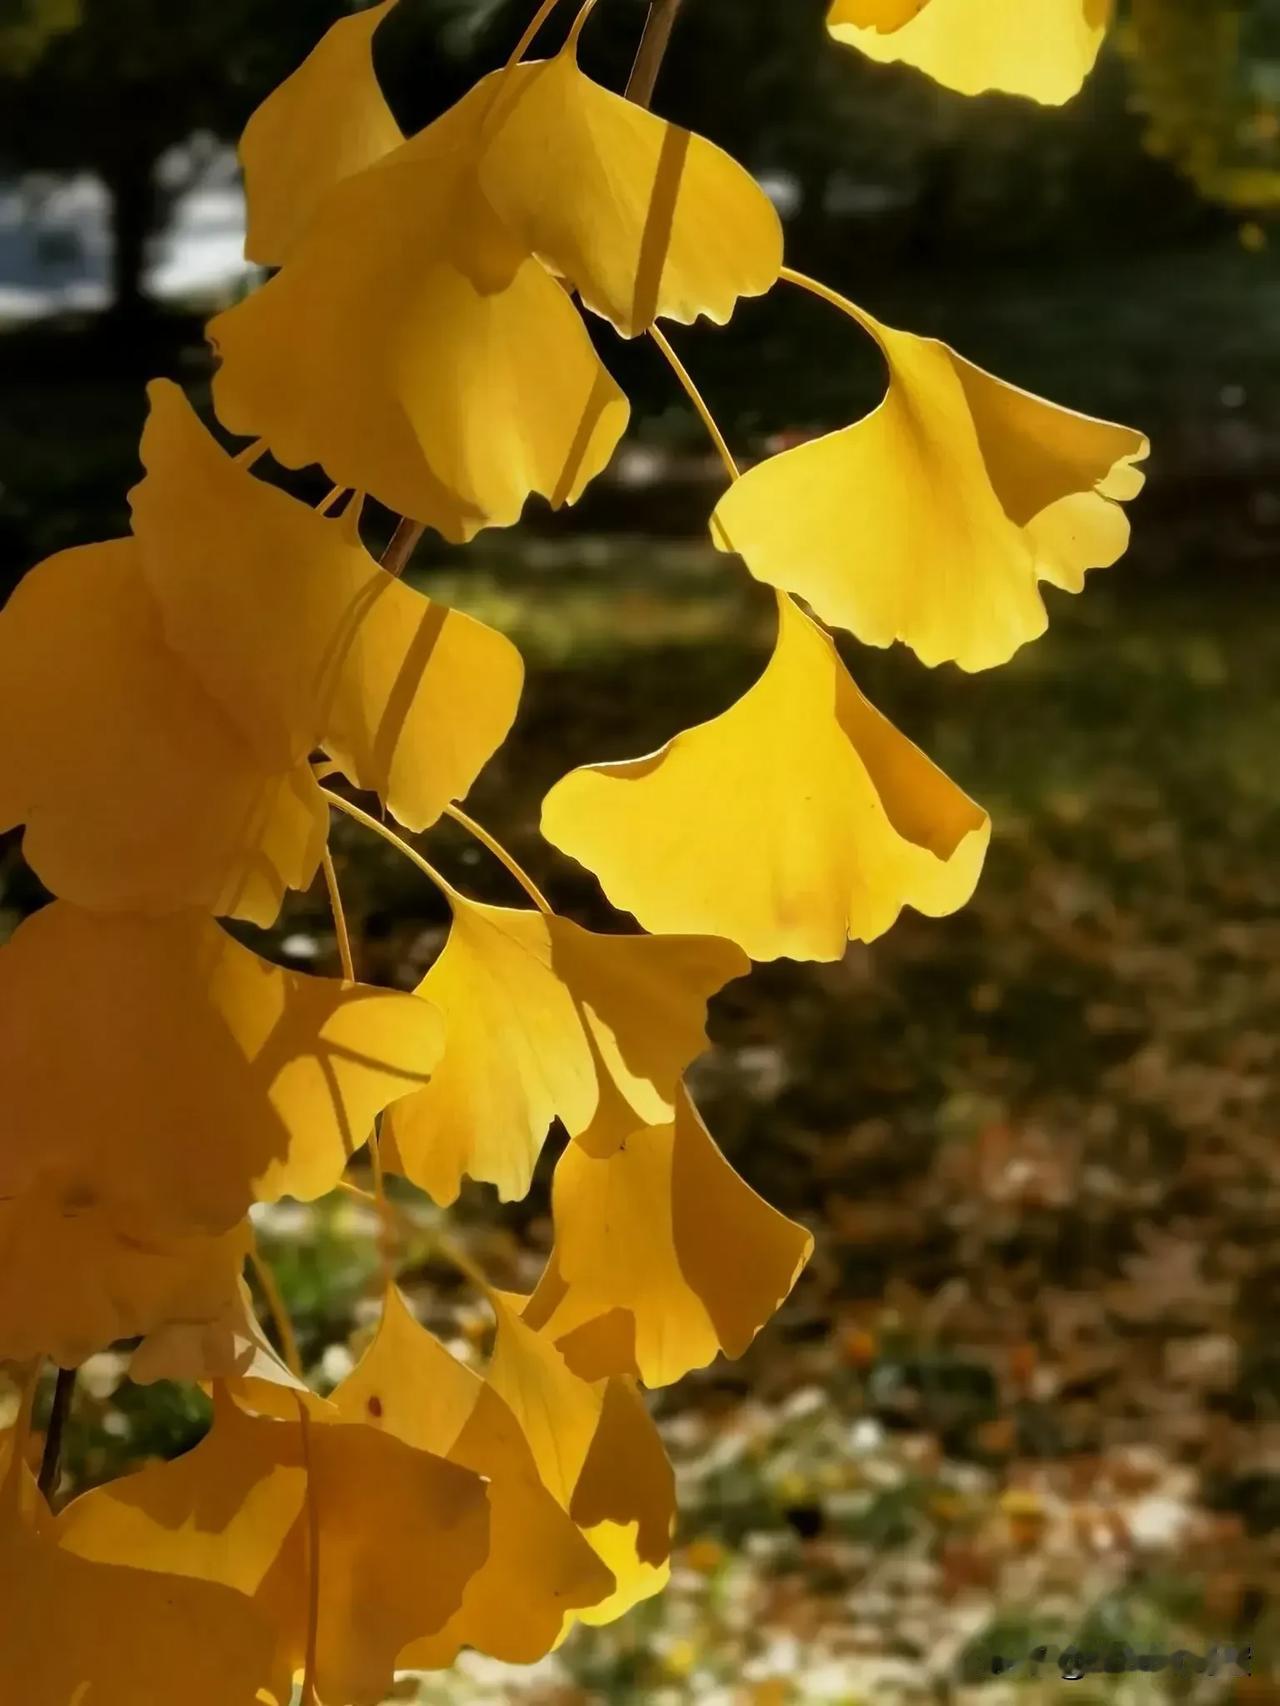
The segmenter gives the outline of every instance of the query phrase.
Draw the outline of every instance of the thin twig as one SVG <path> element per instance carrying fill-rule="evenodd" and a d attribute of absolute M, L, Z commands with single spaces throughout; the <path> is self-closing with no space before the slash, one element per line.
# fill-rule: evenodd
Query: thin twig
<path fill-rule="evenodd" d="M 626 90 L 627 99 L 640 106 L 647 108 L 651 105 L 657 81 L 683 0 L 651 0 L 649 13 Z"/>
<path fill-rule="evenodd" d="M 425 529 L 423 525 L 405 517 L 398 522 L 392 537 L 381 559 L 381 566 L 393 576 L 399 577 L 407 565 Z"/>
<path fill-rule="evenodd" d="M 52 1502 L 60 1478 L 62 1449 L 66 1426 L 74 1394 L 77 1374 L 76 1369 L 58 1369 L 46 1433 L 42 1460 L 38 1478 L 39 1489 L 48 1502 Z"/>

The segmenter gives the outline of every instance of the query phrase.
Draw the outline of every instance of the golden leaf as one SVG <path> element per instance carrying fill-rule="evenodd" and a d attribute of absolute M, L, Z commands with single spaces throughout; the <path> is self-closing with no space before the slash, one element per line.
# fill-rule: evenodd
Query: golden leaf
<path fill-rule="evenodd" d="M 10 1487 L 0 1499 L 0 1699 L 22 1706 L 132 1706 L 181 1700 L 184 1706 L 287 1706 L 291 1693 L 287 1668 L 278 1661 L 274 1634 L 265 1615 L 244 1595 L 216 1582 L 174 1579 L 112 1561 L 89 1562 L 60 1548 L 47 1511 L 24 1518 Z"/>
<path fill-rule="evenodd" d="M 487 1381 L 514 1417 L 528 1445 L 542 1483 L 574 1520 L 616 1579 L 616 1589 L 604 1602 L 574 1616 L 591 1625 L 609 1623 L 666 1586 L 675 1513 L 674 1479 L 655 1427 L 635 1387 L 622 1378 L 590 1383 L 575 1375 L 551 1340 L 530 1327 L 505 1299 L 489 1294 L 499 1323 Z"/>
<path fill-rule="evenodd" d="M 218 416 L 232 432 L 267 438 L 277 458 L 292 468 L 319 461 L 337 482 L 365 491 L 457 542 L 518 519 L 528 495 L 539 492 L 555 506 L 574 502 L 610 458 L 627 423 L 629 406 L 597 357 L 580 316 L 562 288 L 507 228 L 479 189 L 476 174 L 482 123 L 494 91 L 483 83 L 439 121 L 378 163 L 334 187 L 280 273 L 247 300 L 213 319 L 208 334 L 222 360 L 212 388 Z"/>
<path fill-rule="evenodd" d="M 57 901 L 28 919 L 0 951 L 0 996 L 7 1018 L 0 1032 L 0 1196 L 18 1204 L 32 1192 L 55 1194 L 69 1222 L 93 1213 L 141 1240 L 222 1232 L 239 1223 L 254 1198 L 317 1197 L 335 1186 L 350 1155 L 364 1143 L 376 1113 L 426 1075 L 441 1045 L 440 1016 L 416 997 L 285 971 L 257 957 L 202 914 L 182 913 L 159 920 L 93 915 Z"/>
<path fill-rule="evenodd" d="M 79 1197 L 54 1173 L 21 1189 L 0 1186 L 0 1361 L 48 1356 L 63 1367 L 74 1367 L 116 1340 L 145 1334 L 171 1320 L 213 1320 L 242 1268 L 248 1240 L 241 1226 L 220 1234 L 173 1236 L 144 1230 L 126 1208 L 89 1202 L 87 1189 Z"/>
<path fill-rule="evenodd" d="M 789 598 L 781 597 L 778 646 L 763 675 L 741 700 L 718 718 L 680 734 L 652 757 L 575 771 L 555 785 L 543 803 L 542 830 L 548 840 L 595 872 L 611 901 L 657 932 L 701 931 L 730 939 L 754 958 L 839 959 L 849 939 L 871 941 L 890 927 L 905 904 L 933 917 L 953 912 L 971 898 L 990 838 L 988 817 L 860 695 L 830 640 Z"/>
<path fill-rule="evenodd" d="M 1060 105 L 1076 95 L 1095 62 L 1111 18 L 1113 0 L 944 0 L 834 0 L 827 21 L 833 36 L 878 61 L 909 63 L 949 88 L 969 96 L 993 89 L 1025 96 L 1045 104 Z"/>
<path fill-rule="evenodd" d="M 449 889 L 454 918 L 448 942 L 417 991 L 445 1016 L 445 1054 L 425 1088 L 393 1106 L 384 1125 L 384 1159 L 445 1205 L 456 1199 L 464 1174 L 495 1184 L 504 1200 L 524 1197 L 549 1126 L 556 1117 L 593 1153 L 610 1153 L 633 1131 L 670 1117 L 680 1075 L 705 1046 L 705 1002 L 725 982 L 750 970 L 746 957 L 729 943 L 707 939 L 597 935 L 555 916 L 478 904 Z"/>
<path fill-rule="evenodd" d="M 151 411 L 141 444 L 147 477 L 129 496 L 148 583 L 162 611 L 166 637 L 269 765 L 286 766 L 322 746 L 357 786 L 377 792 L 398 819 L 415 832 L 433 824 L 449 801 L 463 797 L 512 726 L 519 700 L 524 666 L 511 641 L 470 617 L 438 606 L 377 566 L 343 520 L 330 520 L 253 476 L 224 453 L 200 423 L 180 389 L 162 380 L 150 386 Z"/>
<path fill-rule="evenodd" d="M 372 37 L 397 0 L 386 0 L 335 22 L 300 67 L 263 102 L 249 119 L 238 150 L 244 170 L 248 223 L 244 254 L 251 261 L 270 267 L 282 265 L 331 187 L 399 146 L 404 138 L 384 99 L 375 74 L 372 55 Z"/>
<path fill-rule="evenodd" d="M 465 1645 L 511 1664 L 532 1664 L 559 1641 L 566 1612 L 603 1603 L 612 1593 L 615 1581 L 573 1522 L 540 1481 L 529 1446 L 510 1411 L 490 1385 L 460 1363 L 414 1319 L 400 1291 L 389 1290 L 375 1341 L 332 1398 L 342 1418 L 379 1427 L 414 1448 L 431 1452 L 487 1477 L 492 1544 L 485 1565 L 468 1581 L 460 1607 L 438 1633 L 413 1643 L 400 1655 L 400 1668 L 414 1670 L 445 1669 Z"/>
<path fill-rule="evenodd" d="M 321 1698 L 354 1706 L 375 1706 L 389 1691 L 401 1650 L 447 1623 L 488 1552 L 489 1526 L 485 1486 L 479 1476 L 365 1425 L 286 1422 L 246 1415 L 225 1395 L 216 1399 L 213 1429 L 193 1451 L 80 1496 L 58 1518 L 59 1543 L 80 1558 L 236 1588 L 266 1614 L 277 1633 L 280 1657 L 295 1673 L 304 1663 L 308 1622 L 309 1556 L 306 1507 L 309 1487 L 319 1527 L 319 1602 L 316 1685 Z"/>
<path fill-rule="evenodd" d="M 1114 564 L 1128 546 L 1128 521 L 1115 499 L 1136 495 L 1149 445 L 1140 433 L 1065 410 L 988 375 L 936 341 L 889 329 L 857 310 L 858 319 L 880 344 L 891 374 L 887 397 L 866 420 L 763 462 L 730 489 L 715 511 L 712 534 L 722 549 L 738 551 L 756 578 L 805 598 L 821 618 L 878 647 L 902 640 L 929 666 L 951 659 L 968 671 L 999 665 L 1048 626 L 1039 580 L 1078 592 L 1086 569 Z"/>
<path fill-rule="evenodd" d="M 492 109 L 485 121 L 479 180 L 492 205 L 526 247 L 572 284 L 585 304 L 630 338 L 646 331 L 660 316 L 689 323 L 703 315 L 720 324 L 729 320 L 739 299 L 766 293 L 777 281 L 783 258 L 782 225 L 769 199 L 750 174 L 717 147 L 593 82 L 578 68 L 573 40 L 554 59 L 522 64 L 497 77 Z"/>
<path fill-rule="evenodd" d="M 614 1156 L 598 1161 L 570 1144 L 558 1162 L 553 1189 L 556 1243 L 547 1274 L 523 1314 L 526 1321 L 556 1343 L 571 1369 L 588 1379 L 635 1372 L 650 1386 L 669 1385 L 723 1353 L 739 1357 L 791 1290 L 813 1250 L 812 1236 L 759 1198 L 725 1160 L 684 1091 L 672 1123 L 634 1134 Z"/>
<path fill-rule="evenodd" d="M 135 542 L 123 540 L 61 552 L 25 576 L 0 615 L 0 830 L 25 823 L 24 854 L 47 888 L 84 906 L 121 910 L 162 911 L 191 906 L 265 925 L 274 923 L 286 887 L 306 888 L 314 876 L 327 834 L 328 812 L 309 768 L 303 763 L 268 763 L 165 643 L 159 612 L 146 587 Z"/>

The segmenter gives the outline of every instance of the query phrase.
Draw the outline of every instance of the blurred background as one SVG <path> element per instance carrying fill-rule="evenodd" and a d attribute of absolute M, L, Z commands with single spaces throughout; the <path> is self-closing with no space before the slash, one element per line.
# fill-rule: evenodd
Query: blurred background
<path fill-rule="evenodd" d="M 977 901 L 953 920 L 904 919 L 887 938 L 831 967 L 766 966 L 719 998 L 695 1086 L 716 1136 L 752 1185 L 817 1232 L 819 1253 L 790 1304 L 749 1355 L 655 1397 L 683 1487 L 684 1520 L 672 1591 L 613 1630 L 581 1633 L 530 1676 L 475 1660 L 405 1698 L 438 1701 L 786 1703 L 1029 1699 L 1063 1684 L 992 1677 L 992 1662 L 1046 1643 L 1167 1653 L 1252 1644 L 1254 1678 L 1165 1673 L 1078 1681 L 1076 1699 L 1280 1699 L 1280 1193 L 1276 1142 L 1280 1095 L 1280 610 L 1274 560 L 1280 529 L 1280 3 L 1276 0 L 1131 0 L 1083 96 L 1060 112 L 996 96 L 969 102 L 827 42 L 821 0 L 687 0 L 655 104 L 736 152 L 765 182 L 787 220 L 792 264 L 821 274 L 891 324 L 939 336 L 1009 380 L 1150 432 L 1155 451 L 1129 557 L 1075 600 L 1050 591 L 1051 633 L 991 676 L 923 670 L 907 655 L 846 651 L 860 685 L 994 815 L 996 840 Z M 0 598 L 44 554 L 125 530 L 146 378 L 168 373 L 207 403 L 206 314 L 250 288 L 233 142 L 251 110 L 343 8 L 340 1 L 0 0 Z M 473 797 L 475 814 L 509 842 L 562 909 L 588 924 L 610 919 L 594 882 L 537 842 L 540 795 L 574 763 L 637 755 L 726 706 L 760 669 L 771 634 L 769 597 L 705 541 L 721 475 L 655 351 L 596 330 L 638 413 L 625 453 L 578 509 L 454 551 L 428 539 L 413 562 L 419 584 L 511 632 L 531 666 L 518 730 Z M 885 383 L 871 345 L 819 305 L 778 292 L 722 330 L 677 331 L 675 341 L 744 459 L 865 413 Z M 367 1334 L 378 1283 L 370 1226 L 349 1202 L 272 1211 L 261 1225 L 316 1379 L 337 1380 Z M 377 37 L 379 70 L 406 129 L 429 120 L 507 53 L 532 0 L 405 0 Z M 203 1401 L 179 1388 L 133 1389 L 110 1354 L 81 1375 L 66 1462 L 72 1482 L 87 1482 L 197 1438 Z M 344 823 L 337 846 L 364 977 L 411 984 L 438 951 L 447 920 L 430 889 Z M 453 1218 L 498 1283 L 528 1290 L 545 1256 L 551 1145 L 529 1202 L 505 1207 L 476 1189 Z M 405 1280 L 424 1317 L 463 1356 L 484 1355 L 485 1311 L 433 1252 L 434 1210 L 415 1204 Z M 589 69 L 619 87 L 643 21 L 643 0 L 604 0 L 584 44 Z M 333 935 L 319 891 L 290 905 L 271 950 L 297 966 L 336 970 Z M 510 899 L 502 871 L 444 827 L 431 854 L 477 896 Z M 44 898 L 11 837 L 0 845 L 0 934 Z"/>

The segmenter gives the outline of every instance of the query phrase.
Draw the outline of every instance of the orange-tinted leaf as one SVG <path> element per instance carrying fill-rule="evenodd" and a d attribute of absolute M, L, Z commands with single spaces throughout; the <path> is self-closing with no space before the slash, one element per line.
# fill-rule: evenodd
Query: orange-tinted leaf
<path fill-rule="evenodd" d="M 48 888 L 82 905 L 113 910 L 165 911 L 190 906 L 267 925 L 275 921 L 286 887 L 307 888 L 317 869 L 327 830 L 327 811 L 308 767 L 287 757 L 268 762 L 165 643 L 160 614 L 148 591 L 134 541 L 122 540 L 60 553 L 26 575 L 0 615 L 0 830 L 25 823 L 24 855 Z"/>
<path fill-rule="evenodd" d="M 681 1094 L 674 1122 L 635 1134 L 609 1159 L 596 1160 L 570 1144 L 558 1162 L 553 1191 L 557 1243 L 547 1276 L 525 1310 L 525 1321 L 556 1342 L 570 1367 L 587 1379 L 636 1371 L 650 1387 L 670 1384 L 719 1355 L 740 1356 L 790 1291 L 813 1249 L 812 1236 L 766 1204 L 728 1165 L 685 1093 Z"/>

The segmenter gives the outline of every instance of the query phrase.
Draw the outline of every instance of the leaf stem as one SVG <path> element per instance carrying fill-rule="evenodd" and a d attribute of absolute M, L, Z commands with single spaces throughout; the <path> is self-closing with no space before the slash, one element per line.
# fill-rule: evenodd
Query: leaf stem
<path fill-rule="evenodd" d="M 351 941 L 344 907 L 330 848 L 326 843 L 322 856 L 322 869 L 335 931 L 340 962 L 344 979 L 349 983 L 356 982 L 356 976 Z"/>
<path fill-rule="evenodd" d="M 60 1476 L 63 1441 L 76 1385 L 77 1369 L 58 1368 L 38 1479 L 39 1488 L 46 1501 L 52 1504 Z"/>
<path fill-rule="evenodd" d="M 626 98 L 635 104 L 647 108 L 651 105 L 658 78 L 683 0 L 651 0 L 650 9 L 626 90 Z"/>
<path fill-rule="evenodd" d="M 780 280 L 813 295 L 870 331 L 866 316 L 855 304 L 832 288 L 809 276 L 785 266 L 779 272 Z"/>
<path fill-rule="evenodd" d="M 273 1271 L 256 1246 L 251 1250 L 249 1260 L 277 1335 L 285 1362 L 291 1373 L 300 1381 L 305 1378 L 296 1334 Z"/>
<path fill-rule="evenodd" d="M 522 59 L 544 24 L 548 21 L 559 0 L 542 0 L 534 16 L 513 49 L 506 63 L 506 69 L 510 69 Z"/>
<path fill-rule="evenodd" d="M 456 893 L 451 884 L 420 854 L 393 830 L 343 797 L 322 787 L 320 792 L 333 808 L 337 809 L 379 836 L 409 860 L 449 899 Z"/>
<path fill-rule="evenodd" d="M 542 913 L 552 915 L 553 908 L 535 883 L 500 842 L 458 806 L 450 804 L 445 807 L 445 814 L 462 827 L 486 848 L 507 870 Z"/>
<path fill-rule="evenodd" d="M 306 1642 L 300 1706 L 318 1706 L 317 1683 L 320 1592 L 320 1534 L 319 1511 L 314 1482 L 314 1467 L 311 1419 L 302 1400 L 299 1396 L 297 1404 L 306 1486 L 305 1497 L 307 1518 L 308 1558 L 308 1596 Z"/>
<path fill-rule="evenodd" d="M 658 326 L 654 324 L 649 329 L 649 334 L 665 358 L 702 421 L 731 479 L 734 483 L 741 478 L 741 471 L 710 409 L 691 376 Z"/>

